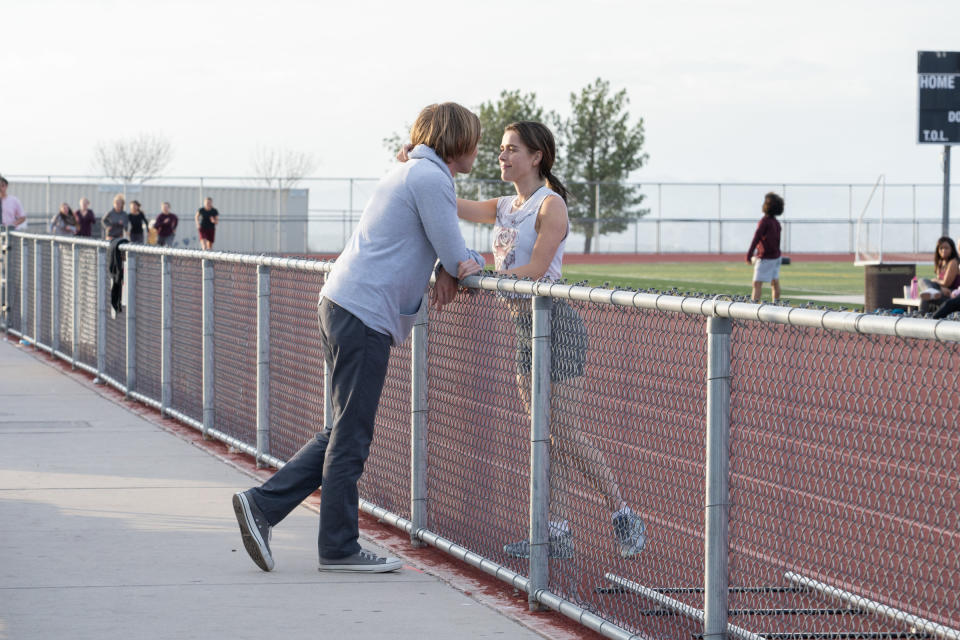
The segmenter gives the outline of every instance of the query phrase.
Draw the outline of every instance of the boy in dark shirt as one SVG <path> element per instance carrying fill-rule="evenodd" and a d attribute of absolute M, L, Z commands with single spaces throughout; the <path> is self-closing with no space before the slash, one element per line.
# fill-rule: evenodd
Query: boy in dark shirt
<path fill-rule="evenodd" d="M 780 242 L 781 226 L 776 218 L 782 214 L 784 209 L 784 199 L 774 192 L 769 192 L 765 196 L 762 208 L 764 215 L 759 222 L 746 256 L 747 263 L 754 265 L 752 300 L 757 303 L 762 297 L 762 285 L 765 281 L 770 283 L 772 291 L 772 298 L 775 303 L 779 301 L 780 293 L 779 273 L 781 261 Z"/>

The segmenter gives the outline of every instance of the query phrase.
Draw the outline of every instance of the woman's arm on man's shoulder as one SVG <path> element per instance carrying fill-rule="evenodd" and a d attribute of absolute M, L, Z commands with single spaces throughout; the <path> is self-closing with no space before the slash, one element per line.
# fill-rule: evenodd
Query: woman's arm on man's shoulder
<path fill-rule="evenodd" d="M 459 218 L 469 222 L 485 224 L 494 224 L 496 221 L 497 199 L 493 199 L 482 201 L 476 201 L 459 198 L 457 198 L 457 214 Z"/>

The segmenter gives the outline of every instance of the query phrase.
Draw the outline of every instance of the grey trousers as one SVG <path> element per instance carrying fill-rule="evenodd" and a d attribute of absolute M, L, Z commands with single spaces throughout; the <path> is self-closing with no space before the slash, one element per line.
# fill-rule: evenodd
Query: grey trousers
<path fill-rule="evenodd" d="M 375 417 L 386 375 L 391 343 L 391 337 L 373 330 L 343 308 L 324 297 L 318 310 L 321 339 L 325 358 L 332 375 L 333 423 L 310 439 L 286 464 L 261 486 L 250 490 L 251 495 L 271 526 L 278 523 L 316 489 L 322 486 L 318 550 L 321 558 L 334 559 L 346 557 L 360 551 L 358 524 L 358 485 L 373 437 Z"/>

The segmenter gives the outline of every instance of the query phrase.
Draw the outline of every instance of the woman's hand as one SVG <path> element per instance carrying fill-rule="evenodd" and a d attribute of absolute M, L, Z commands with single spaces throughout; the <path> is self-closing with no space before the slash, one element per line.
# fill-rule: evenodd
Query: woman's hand
<path fill-rule="evenodd" d="M 460 279 L 479 273 L 482 269 L 481 265 L 472 259 L 469 259 L 458 263 L 458 273 L 457 278 Z"/>
<path fill-rule="evenodd" d="M 409 153 L 414 147 L 414 145 L 410 143 L 405 143 L 400 149 L 397 153 L 396 157 L 398 161 L 402 162 L 406 162 L 409 158 Z"/>

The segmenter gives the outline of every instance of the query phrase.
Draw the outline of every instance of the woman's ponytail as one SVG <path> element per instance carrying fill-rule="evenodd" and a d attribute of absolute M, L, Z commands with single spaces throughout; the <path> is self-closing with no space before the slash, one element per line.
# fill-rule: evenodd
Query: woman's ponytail
<path fill-rule="evenodd" d="M 547 169 L 544 176 L 550 189 L 554 191 L 566 202 L 568 197 L 568 192 L 562 182 Z"/>

